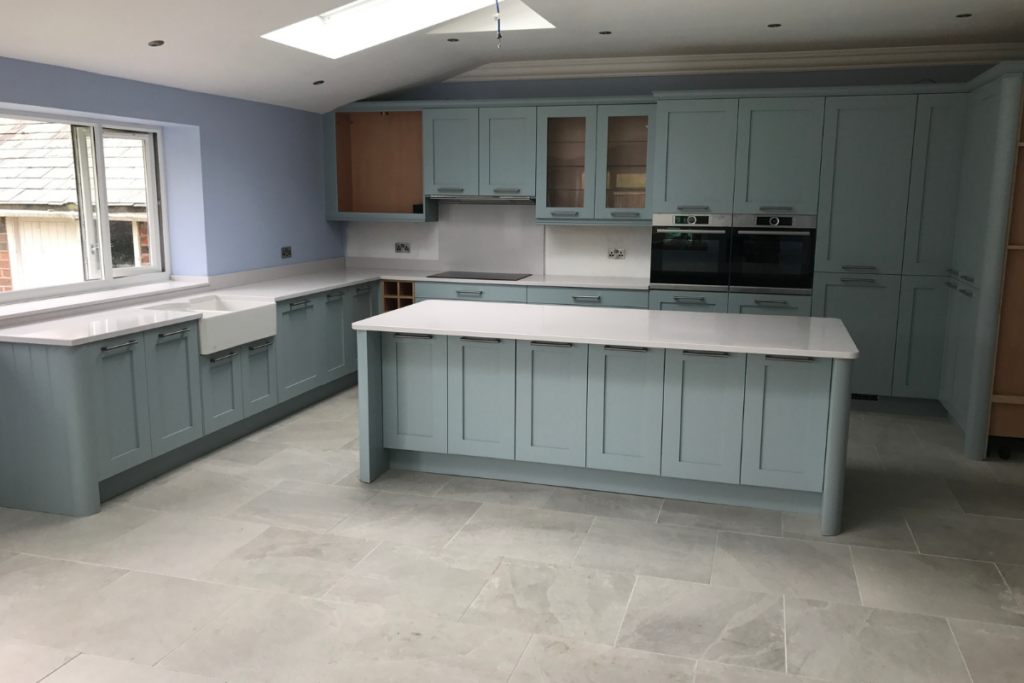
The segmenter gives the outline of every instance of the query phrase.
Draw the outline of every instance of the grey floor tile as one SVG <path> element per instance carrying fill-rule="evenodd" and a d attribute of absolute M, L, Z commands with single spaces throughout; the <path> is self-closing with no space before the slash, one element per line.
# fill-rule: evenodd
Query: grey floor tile
<path fill-rule="evenodd" d="M 528 507 L 542 507 L 554 491 L 552 487 L 526 483 L 464 477 L 452 477 L 435 495 L 482 503 L 495 503 L 507 505 L 518 505 Z"/>
<path fill-rule="evenodd" d="M 329 534 L 274 528 L 270 528 L 222 560 L 201 575 L 203 579 L 216 582 L 315 597 L 323 595 L 377 546 L 378 542 Z"/>
<path fill-rule="evenodd" d="M 950 619 L 949 622 L 974 683 L 1019 683 L 1024 673 L 1024 628 L 962 620 Z"/>
<path fill-rule="evenodd" d="M 216 679 L 171 671 L 123 661 L 84 654 L 79 656 L 46 679 L 46 683 L 222 683 L 222 679 Z"/>
<path fill-rule="evenodd" d="M 126 506 L 106 505 L 100 513 L 86 517 L 70 517 L 62 515 L 40 514 L 30 518 L 16 528 L 0 534 L 0 546 L 19 552 L 61 559 L 78 560 L 98 544 L 114 540 L 140 526 L 159 517 L 162 513 Z"/>
<path fill-rule="evenodd" d="M 366 484 L 360 481 L 358 471 L 352 473 L 338 481 L 338 485 L 358 487 L 370 490 L 413 494 L 427 496 L 434 496 L 454 478 L 447 475 L 393 469 L 387 471 L 372 483 Z"/>
<path fill-rule="evenodd" d="M 942 515 L 912 510 L 904 510 L 905 515 L 920 552 L 927 554 L 1013 564 L 1024 564 L 1024 520 L 968 515 Z"/>
<path fill-rule="evenodd" d="M 508 683 L 637 683 L 692 683 L 695 664 L 693 660 L 613 647 L 592 643 L 534 635 Z"/>
<path fill-rule="evenodd" d="M 697 667 L 694 683 L 821 683 L 819 679 L 813 679 L 801 676 L 799 677 L 783 673 L 726 665 L 714 662 L 700 661 Z"/>
<path fill-rule="evenodd" d="M 641 521 L 657 522 L 664 500 L 657 498 L 580 489 L 556 488 L 543 507 L 547 509 L 590 515 Z"/>
<path fill-rule="evenodd" d="M 1017 601 L 1020 608 L 1024 611 L 1024 565 L 998 564 L 997 566 L 1011 590 Z"/>
<path fill-rule="evenodd" d="M 782 513 L 777 511 L 676 500 L 665 500 L 658 522 L 664 524 L 776 536 L 782 536 Z"/>
<path fill-rule="evenodd" d="M 591 516 L 529 508 L 491 504 L 484 504 L 451 541 L 447 549 L 453 552 L 504 557 L 555 564 L 571 564 L 594 520 Z"/>
<path fill-rule="evenodd" d="M 163 514 L 112 541 L 100 544 L 82 556 L 83 561 L 104 565 L 186 578 L 195 578 L 225 557 L 263 532 L 268 526 L 260 524 L 175 513 Z"/>
<path fill-rule="evenodd" d="M 855 548 L 853 554 L 864 606 L 945 617 L 953 617 L 1024 626 L 1024 611 L 1017 604 L 996 566 L 990 563 L 891 551 Z"/>
<path fill-rule="evenodd" d="M 325 598 L 358 603 L 367 602 L 385 607 L 389 614 L 421 614 L 458 621 L 500 564 L 500 558 L 429 551 L 411 547 L 382 543 L 329 591 Z"/>
<path fill-rule="evenodd" d="M 282 482 L 226 515 L 225 518 L 309 531 L 327 532 L 373 497 L 377 492 L 347 487 L 291 480 Z"/>
<path fill-rule="evenodd" d="M 232 443 L 190 463 L 191 467 L 228 474 L 235 474 L 244 476 L 250 472 L 252 468 L 285 449 L 286 446 L 279 444 L 268 444 L 244 439 Z"/>
<path fill-rule="evenodd" d="M 424 683 L 506 683 L 531 636 L 523 633 L 424 617 L 393 617 L 389 615 L 354 646 L 341 665 L 336 667 L 323 683 L 395 683 L 409 681 Z"/>
<path fill-rule="evenodd" d="M 160 668 L 247 683 L 320 683 L 345 654 L 382 616 L 383 610 L 376 606 L 326 602 L 304 597 L 264 592 L 257 592 L 242 599 L 159 663 Z"/>
<path fill-rule="evenodd" d="M 575 566 L 703 583 L 710 583 L 717 533 L 711 530 L 600 517 L 595 520 L 574 561 Z"/>
<path fill-rule="evenodd" d="M 331 533 L 424 548 L 439 550 L 455 536 L 479 508 L 480 504 L 449 499 L 383 492 L 378 494 L 341 522 Z"/>
<path fill-rule="evenodd" d="M 4 535 L 15 529 L 33 518 L 40 516 L 42 513 L 0 507 L 0 545 Z"/>
<path fill-rule="evenodd" d="M 333 484 L 359 468 L 358 454 L 350 451 L 288 447 L 252 468 L 252 474 L 271 479 L 305 481 L 324 484 Z"/>
<path fill-rule="evenodd" d="M 76 656 L 77 652 L 56 649 L 21 640 L 0 640 L 0 673 L 5 683 L 36 683 L 42 680 Z"/>
<path fill-rule="evenodd" d="M 1024 485 L 1003 484 L 994 482 L 962 481 L 953 480 L 948 483 L 960 505 L 966 513 L 980 515 L 1024 519 Z"/>
<path fill-rule="evenodd" d="M 820 542 L 898 550 L 912 552 L 918 550 L 901 509 L 887 506 L 859 505 L 852 503 L 844 506 L 842 530 L 839 535 L 827 537 L 821 535 L 821 521 L 819 515 L 784 512 L 783 517 L 783 533 L 784 537 Z"/>
<path fill-rule="evenodd" d="M 499 567 L 462 618 L 462 622 L 487 625 L 498 628 L 510 628 L 534 633 L 614 645 L 635 581 L 634 575 L 605 572 L 583 568 L 512 561 L 506 561 Z"/>
<path fill-rule="evenodd" d="M 268 432 L 259 435 L 258 442 L 280 444 L 294 448 L 308 451 L 329 450 L 339 450 L 359 434 L 357 426 L 304 418 L 300 415 L 293 419 L 280 423 Z"/>
<path fill-rule="evenodd" d="M 301 414 L 304 419 L 314 421 L 358 423 L 358 404 L 355 400 L 345 399 L 333 400 L 328 399 L 306 409 Z"/>
<path fill-rule="evenodd" d="M 839 683 L 971 683 L 946 619 L 835 603 L 786 598 L 786 630 L 789 673 Z"/>
<path fill-rule="evenodd" d="M 876 446 L 872 443 L 850 440 L 847 445 L 847 473 L 854 472 L 877 472 L 882 473 L 886 471 Z"/>
<path fill-rule="evenodd" d="M 985 463 L 995 480 L 1002 483 L 1024 486 L 1024 453 L 1018 451 L 1013 453 L 1010 459 L 1006 461 L 997 458 L 988 460 Z"/>
<path fill-rule="evenodd" d="M 938 477 L 879 472 L 864 472 L 847 469 L 845 492 L 846 501 L 853 507 L 865 507 L 914 508 L 959 513 L 963 511 L 945 479 Z"/>
<path fill-rule="evenodd" d="M 117 502 L 145 509 L 169 512 L 178 512 L 217 517 L 226 514 L 254 498 L 276 484 L 279 480 L 263 477 L 247 477 L 197 469 L 178 472 L 153 486 L 142 487 L 119 498 Z"/>
<path fill-rule="evenodd" d="M 617 642 L 618 646 L 672 655 L 782 672 L 786 665 L 783 611 L 783 597 L 735 589 L 672 581 L 640 576 L 638 580 Z"/>
<path fill-rule="evenodd" d="M 721 586 L 814 599 L 860 604 L 857 580 L 849 546 L 724 532 L 719 532 L 710 584 Z"/>

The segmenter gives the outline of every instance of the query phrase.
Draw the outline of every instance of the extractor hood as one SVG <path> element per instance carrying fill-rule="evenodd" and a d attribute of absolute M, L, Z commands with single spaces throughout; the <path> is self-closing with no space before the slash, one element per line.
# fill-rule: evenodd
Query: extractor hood
<path fill-rule="evenodd" d="M 428 195 L 428 199 L 444 203 L 471 204 L 512 205 L 532 205 L 536 203 L 535 197 L 515 194 L 473 195 L 441 194 Z"/>

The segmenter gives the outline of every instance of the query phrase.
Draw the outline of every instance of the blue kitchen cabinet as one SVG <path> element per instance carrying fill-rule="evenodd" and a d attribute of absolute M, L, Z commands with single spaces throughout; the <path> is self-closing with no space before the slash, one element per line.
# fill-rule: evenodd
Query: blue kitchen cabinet
<path fill-rule="evenodd" d="M 714 352 L 667 350 L 665 358 L 661 475 L 688 479 L 740 484 L 742 422 L 746 373 L 746 355 Z"/>
<path fill-rule="evenodd" d="M 515 458 L 521 461 L 581 467 L 586 466 L 587 418 L 588 344 L 518 340 L 516 344 L 516 363 Z"/>
<path fill-rule="evenodd" d="M 251 343 L 242 347 L 242 368 L 243 416 L 249 417 L 278 404 L 278 370 L 275 338 L 269 338 Z"/>
<path fill-rule="evenodd" d="M 740 483 L 745 485 L 819 492 L 823 490 L 824 464 L 832 372 L 832 359 L 791 357 L 751 354 L 747 358 L 745 393 L 743 415 L 743 437 Z"/>
<path fill-rule="evenodd" d="M 280 302 L 277 306 L 277 318 L 276 355 L 278 367 L 279 398 L 282 403 L 322 384 L 321 377 L 322 370 L 321 350 L 323 334 L 323 312 L 326 305 L 324 295 L 312 295 L 306 297 Z"/>
<path fill-rule="evenodd" d="M 507 285 L 496 285 L 472 283 L 417 282 L 415 286 L 416 301 L 434 299 L 523 303 L 527 302 L 527 288 L 523 286 Z"/>
<path fill-rule="evenodd" d="M 656 118 L 656 147 L 654 181 L 654 211 L 661 213 L 732 213 L 734 191 L 738 111 L 738 101 L 734 99 L 662 101 L 658 103 Z"/>
<path fill-rule="evenodd" d="M 585 288 L 553 287 L 532 287 L 526 287 L 527 302 L 533 304 L 566 305 L 647 309 L 649 304 L 649 294 L 647 290 L 620 290 Z"/>
<path fill-rule="evenodd" d="M 794 316 L 810 317 L 811 313 L 811 296 L 767 294 L 729 293 L 728 303 L 728 313 Z"/>
<path fill-rule="evenodd" d="M 353 309 L 352 316 L 352 322 L 356 322 L 371 317 L 379 312 L 380 306 L 380 283 L 379 282 L 366 283 L 352 288 Z M 353 344 L 352 348 L 356 348 Z"/>
<path fill-rule="evenodd" d="M 921 276 L 902 276 L 899 312 L 893 375 L 892 396 L 927 399 L 938 399 L 941 377 L 949 291 L 946 278 Z"/>
<path fill-rule="evenodd" d="M 849 272 L 898 274 L 902 272 L 915 128 L 917 97 L 913 95 L 830 97 L 826 100 L 821 180 L 819 194 L 815 270 L 836 273 Z"/>
<path fill-rule="evenodd" d="M 535 197 L 537 193 L 537 109 L 533 107 L 502 107 L 498 108 L 480 108 L 479 113 L 479 194 L 485 196 Z"/>
<path fill-rule="evenodd" d="M 243 351 L 241 347 L 235 347 L 207 356 L 200 357 L 200 380 L 202 400 L 204 434 L 209 434 L 243 419 L 246 401 L 243 386 Z"/>
<path fill-rule="evenodd" d="M 431 195 L 475 196 L 479 194 L 479 167 L 478 154 L 479 144 L 478 121 L 478 108 L 444 109 L 425 110 L 422 115 L 423 129 L 424 194 Z"/>
<path fill-rule="evenodd" d="M 817 214 L 825 99 L 821 97 L 798 98 L 758 98 L 740 99 L 738 107 L 738 132 L 736 148 L 736 178 L 732 212 L 738 214 Z"/>
<path fill-rule="evenodd" d="M 966 424 L 971 401 L 971 382 L 974 370 L 974 361 L 977 339 L 977 327 L 979 295 L 977 289 L 956 280 L 949 279 L 949 305 L 947 311 L 947 322 L 943 363 L 943 375 L 940 387 L 940 399 L 956 423 L 964 428 Z"/>
<path fill-rule="evenodd" d="M 515 340 L 472 337 L 450 337 L 447 342 L 448 358 L 448 453 L 504 459 L 515 459 L 516 345 Z"/>
<path fill-rule="evenodd" d="M 902 271 L 904 275 L 922 275 L 945 276 L 950 269 L 955 231 L 966 120 L 967 96 L 962 94 L 919 95 L 918 102 L 904 254 Z"/>
<path fill-rule="evenodd" d="M 91 411 L 97 441 L 96 452 L 99 480 L 106 479 L 152 458 L 151 421 L 145 355 L 144 332 L 135 335 L 111 339 L 89 345 L 84 351 L 83 363 L 92 368 L 92 381 L 94 392 L 94 401 Z"/>
<path fill-rule="evenodd" d="M 847 275 L 818 272 L 815 277 L 812 307 L 814 316 L 836 318 L 843 321 L 860 353 L 859 358 L 853 362 L 850 384 L 852 393 L 885 396 L 892 395 L 893 372 L 900 301 L 900 275 Z"/>
<path fill-rule="evenodd" d="M 321 369 L 319 383 L 325 383 L 345 376 L 357 370 L 355 340 L 355 335 L 351 327 L 354 313 L 354 291 L 350 288 L 328 292 L 323 295 L 323 334 L 321 352 Z"/>
<path fill-rule="evenodd" d="M 588 362 L 587 449 L 586 468 L 659 475 L 661 470 L 661 450 L 665 349 L 590 345 Z"/>
<path fill-rule="evenodd" d="M 537 108 L 537 182 L 536 215 L 539 220 L 571 222 L 595 217 L 596 157 L 597 106 L 558 106 Z"/>
<path fill-rule="evenodd" d="M 430 335 L 391 333 L 381 333 L 383 428 L 383 447 L 388 448 L 443 453 L 448 452 L 448 402 L 447 337 Z"/>
<path fill-rule="evenodd" d="M 650 290 L 649 295 L 649 310 L 728 313 L 729 297 L 728 292 L 717 292 L 674 290 Z"/>
<path fill-rule="evenodd" d="M 656 112 L 655 104 L 603 105 L 598 107 L 597 130 L 597 185 L 595 218 L 614 222 L 620 220 L 650 220 L 653 213 L 653 167 L 655 147 L 654 123 Z"/>
<path fill-rule="evenodd" d="M 200 384 L 198 323 L 193 321 L 174 327 L 147 331 L 144 335 L 147 383 L 153 456 L 158 456 L 189 443 L 203 435 L 202 397 Z"/>

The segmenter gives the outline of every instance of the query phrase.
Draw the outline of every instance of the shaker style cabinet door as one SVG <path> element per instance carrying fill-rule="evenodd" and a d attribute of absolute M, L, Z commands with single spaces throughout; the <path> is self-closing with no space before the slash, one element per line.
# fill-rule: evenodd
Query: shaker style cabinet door
<path fill-rule="evenodd" d="M 450 337 L 448 341 L 448 453 L 514 460 L 515 452 L 515 385 L 516 345 L 514 340 L 467 337 Z"/>
<path fill-rule="evenodd" d="M 208 434 L 228 426 L 244 418 L 245 400 L 243 385 L 243 351 L 241 347 L 230 348 L 200 359 L 200 381 L 202 392 L 204 434 Z"/>
<path fill-rule="evenodd" d="M 746 355 L 725 353 L 667 350 L 665 363 L 664 406 L 661 475 L 689 479 L 740 484 L 740 472 Z"/>
<path fill-rule="evenodd" d="M 649 220 L 653 213 L 653 188 L 651 184 L 653 167 L 655 136 L 654 125 L 656 105 L 610 105 L 598 107 L 597 147 L 597 189 L 595 217 L 599 219 L 620 220 Z"/>
<path fill-rule="evenodd" d="M 321 343 L 325 298 L 322 294 L 277 303 L 277 353 L 279 396 L 281 402 L 291 399 L 320 385 L 321 367 Z"/>
<path fill-rule="evenodd" d="M 824 272 L 877 273 L 899 274 L 902 270 L 904 243 L 912 161 L 917 98 L 913 95 L 837 97 L 826 99 L 822 168 L 818 208 L 818 221 L 815 270 Z"/>
<path fill-rule="evenodd" d="M 810 317 L 811 313 L 811 296 L 735 293 L 729 293 L 728 313 Z"/>
<path fill-rule="evenodd" d="M 153 458 L 153 449 L 143 333 L 132 336 L 106 340 L 89 346 L 87 359 L 94 367 L 93 379 L 95 394 L 95 404 L 91 410 L 97 435 L 99 479 L 103 480 Z"/>
<path fill-rule="evenodd" d="M 654 185 L 655 190 L 654 211 L 662 213 L 732 213 L 734 191 L 737 131 L 738 101 L 734 99 L 716 100 L 687 100 L 658 102 L 656 122 L 657 136 Z"/>
<path fill-rule="evenodd" d="M 904 276 L 902 280 L 894 366 L 892 396 L 938 400 L 942 370 L 949 290 L 945 277 Z"/>
<path fill-rule="evenodd" d="M 595 215 L 595 191 L 597 106 L 559 106 L 538 108 L 537 153 L 537 184 L 536 215 L 538 219 L 553 219 L 557 221 L 571 221 L 579 219 L 593 219 Z"/>
<path fill-rule="evenodd" d="M 816 214 L 817 210 L 825 98 L 752 98 L 739 100 L 735 191 L 732 211 L 737 214 Z"/>
<path fill-rule="evenodd" d="M 953 361 L 948 410 L 961 427 L 965 426 L 972 399 L 971 384 L 974 371 L 975 350 L 977 341 L 978 289 L 959 283 L 954 296 L 956 302 L 955 357 Z"/>
<path fill-rule="evenodd" d="M 159 456 L 203 436 L 202 398 L 200 386 L 198 324 L 193 321 L 180 326 L 146 331 L 145 336 L 145 349 L 153 450 L 153 456 Z"/>
<path fill-rule="evenodd" d="M 447 337 L 430 335 L 393 333 L 381 333 L 382 365 L 383 445 L 388 448 L 448 453 L 448 404 Z"/>
<path fill-rule="evenodd" d="M 356 322 L 373 316 L 379 305 L 375 303 L 379 298 L 379 283 L 369 283 L 361 285 L 354 286 L 353 297 L 353 309 L 352 322 Z M 351 348 L 355 349 L 355 342 Z M 355 335 L 353 330 L 353 340 Z"/>
<path fill-rule="evenodd" d="M 713 313 L 729 313 L 729 293 L 723 292 L 688 291 L 681 290 L 651 290 L 649 294 L 649 310 L 682 311 Z"/>
<path fill-rule="evenodd" d="M 518 339 L 516 366 L 516 426 L 515 459 L 523 461 L 581 467 L 586 466 L 587 420 L 587 384 L 588 348 L 587 344 L 527 341 Z"/>
<path fill-rule="evenodd" d="M 345 376 L 357 370 L 356 363 L 354 334 L 351 328 L 354 303 L 352 289 L 345 289 L 325 293 L 324 297 L 322 365 L 319 385 Z"/>
<path fill-rule="evenodd" d="M 479 194 L 485 196 L 533 197 L 537 195 L 536 175 L 537 171 L 537 109 L 533 107 L 506 107 L 502 108 L 483 108 L 479 110 Z"/>
<path fill-rule="evenodd" d="M 248 417 L 278 404 L 278 373 L 275 338 L 269 338 L 245 345 L 242 356 L 242 371 L 244 403 L 243 416 Z"/>
<path fill-rule="evenodd" d="M 422 115 L 423 125 L 424 195 L 438 195 L 474 196 L 479 194 L 478 150 L 479 146 L 478 123 L 478 109 L 445 109 L 425 110 Z"/>

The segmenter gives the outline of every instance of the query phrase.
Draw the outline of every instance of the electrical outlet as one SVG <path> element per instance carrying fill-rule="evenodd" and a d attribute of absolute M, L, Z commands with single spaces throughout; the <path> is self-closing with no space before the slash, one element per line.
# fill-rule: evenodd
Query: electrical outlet
<path fill-rule="evenodd" d="M 611 259 L 620 260 L 625 258 L 625 250 L 623 249 L 613 248 L 608 250 L 608 258 Z"/>
<path fill-rule="evenodd" d="M 406 254 L 411 253 L 410 244 L 402 242 L 395 242 L 395 253 L 404 253 Z"/>
<path fill-rule="evenodd" d="M 292 250 L 291 246 L 281 247 L 281 259 L 287 259 L 292 257 Z"/>

